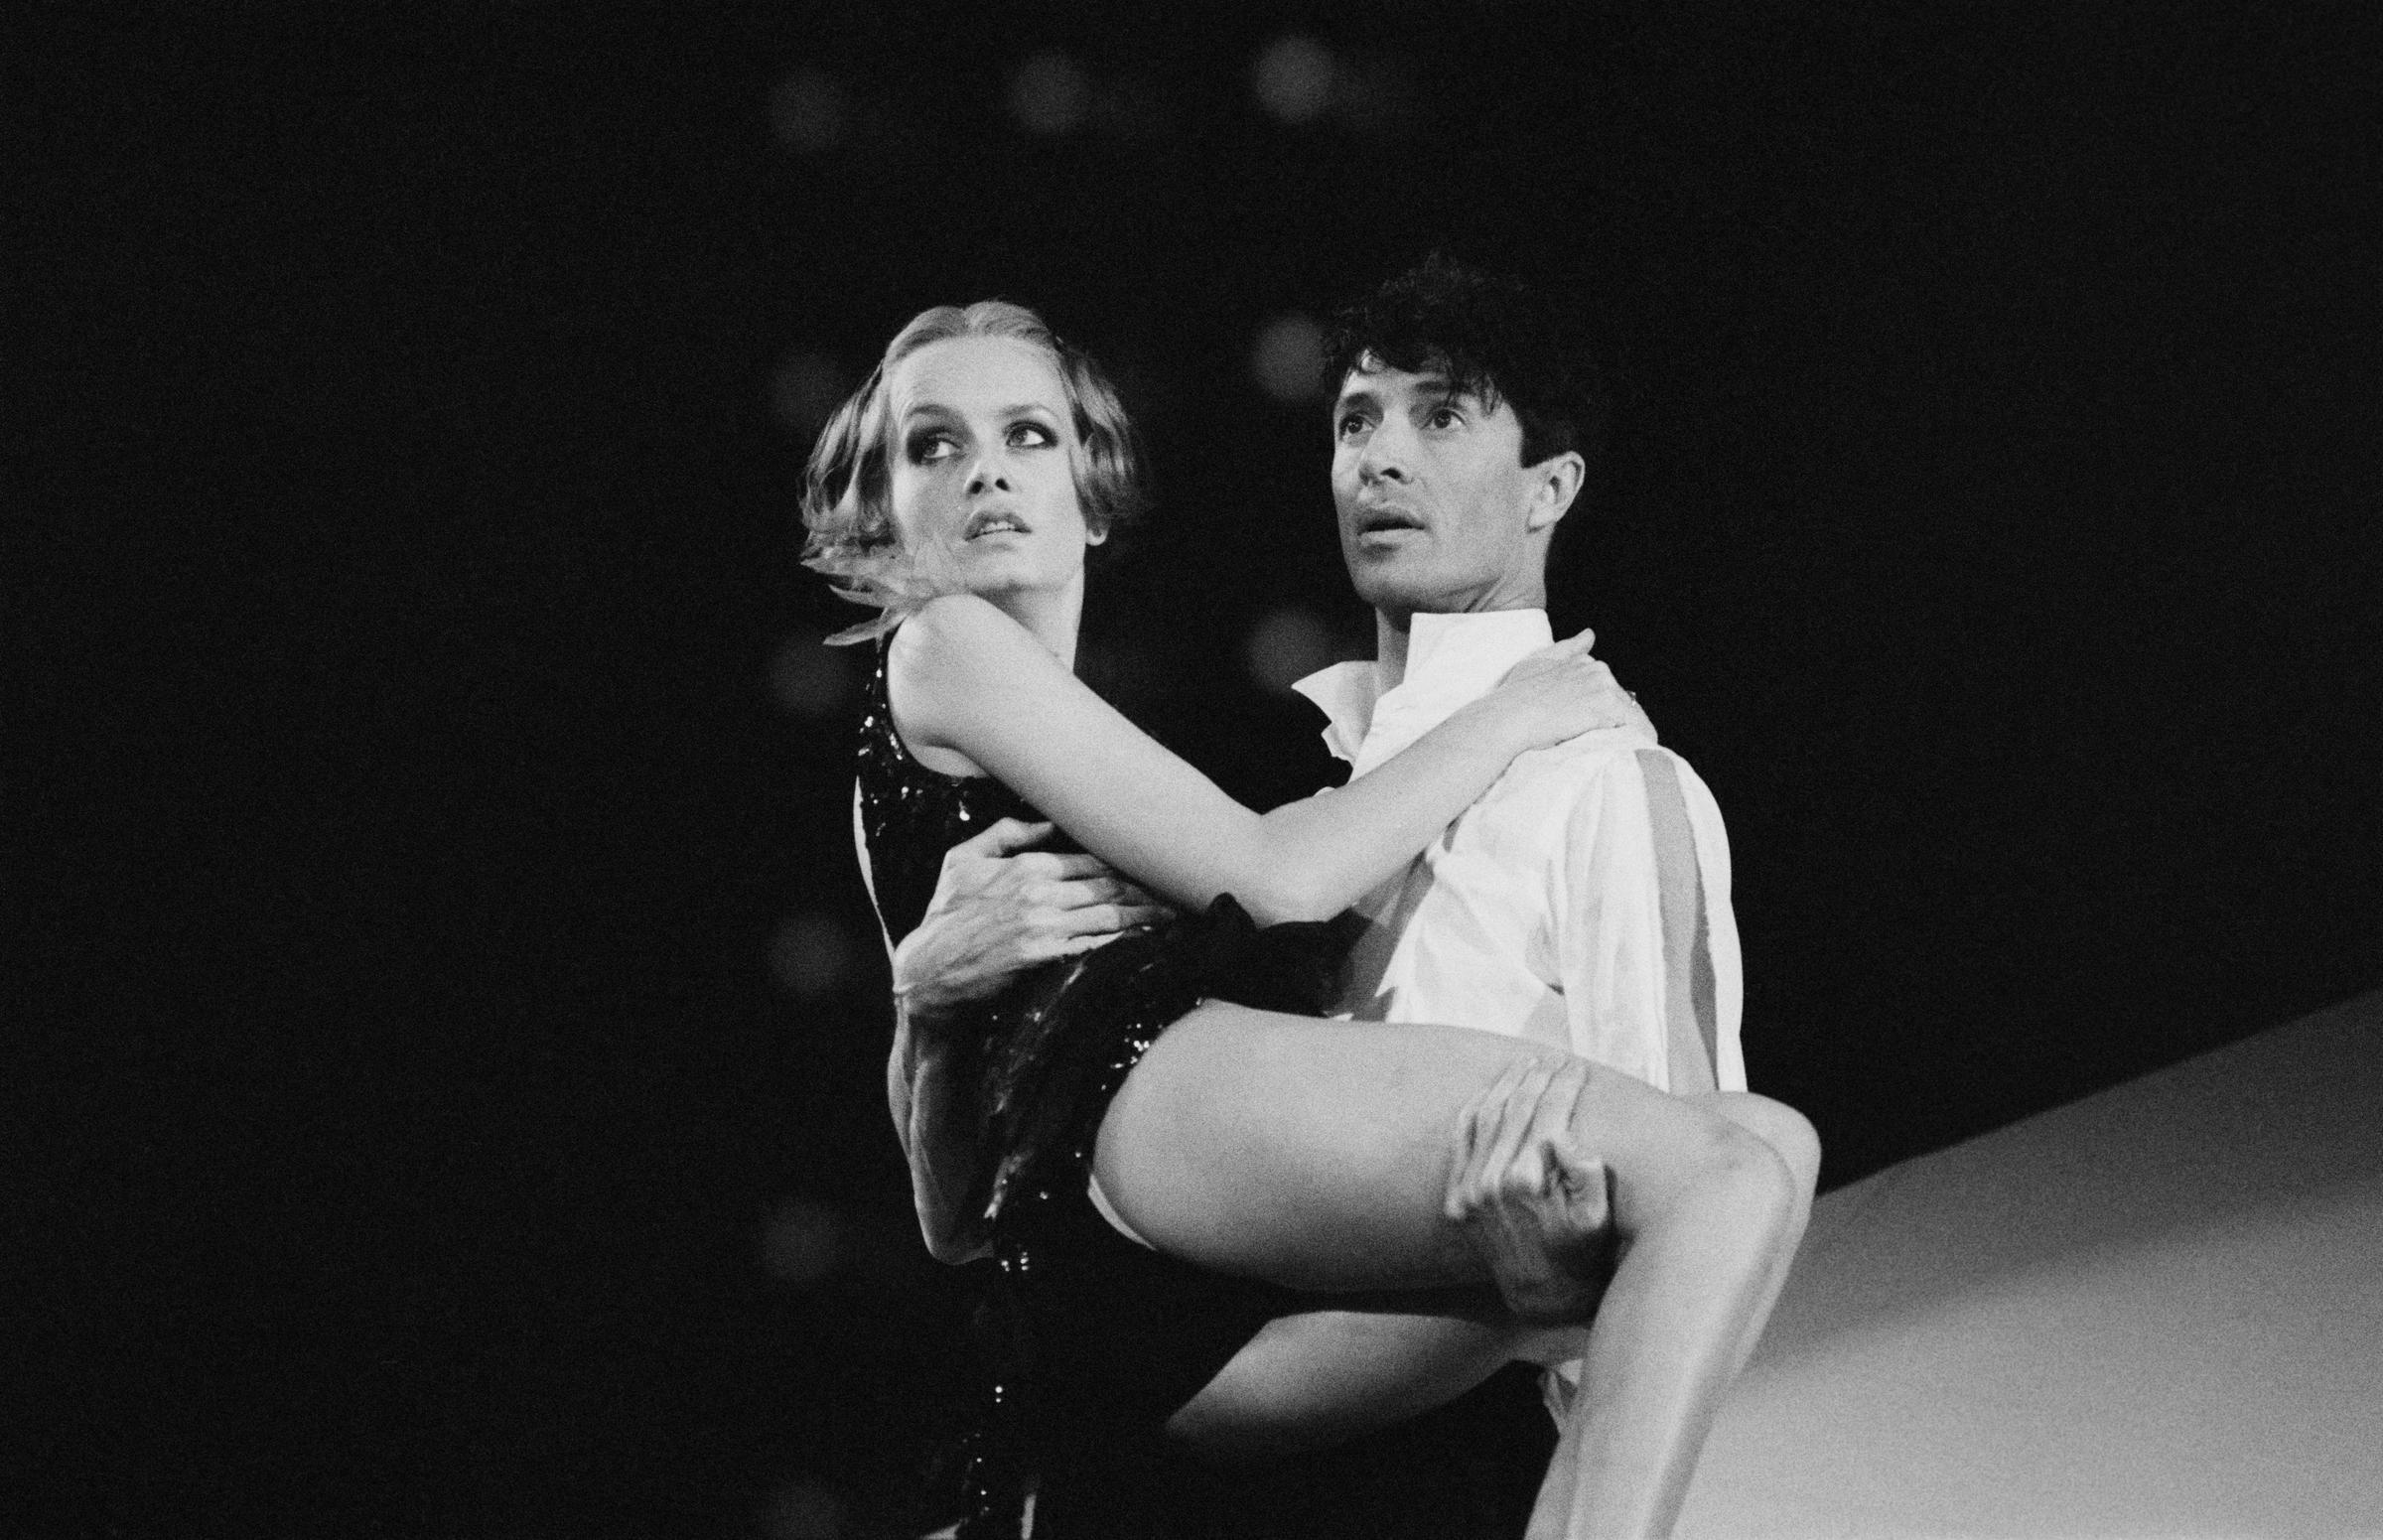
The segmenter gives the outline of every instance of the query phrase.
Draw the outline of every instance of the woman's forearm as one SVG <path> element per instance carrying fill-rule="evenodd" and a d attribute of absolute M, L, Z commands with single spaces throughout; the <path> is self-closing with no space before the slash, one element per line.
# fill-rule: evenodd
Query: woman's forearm
<path fill-rule="evenodd" d="M 1593 713 L 1572 711 L 1575 678 L 1555 675 L 1529 695 L 1486 698 L 1467 706 L 1380 769 L 1336 793 L 1260 815 L 1238 803 L 1084 688 L 1009 619 L 981 602 L 957 596 L 935 601 L 897 633 L 889 655 L 889 686 L 903 730 L 917 742 L 956 753 L 1033 803 L 1096 856 L 1172 903 L 1194 910 L 1229 892 L 1262 922 L 1328 918 L 1394 874 L 1490 785 L 1522 750 L 1596 725 Z"/>
<path fill-rule="evenodd" d="M 1258 818 L 1256 846 L 1244 853 L 1244 881 L 1230 888 L 1261 922 L 1328 919 L 1397 873 L 1488 788 L 1529 743 L 1515 730 L 1512 718 L 1487 708 L 1466 708 L 1372 771 L 1326 796 L 1309 797 L 1277 808 Z"/>
<path fill-rule="evenodd" d="M 927 1249 L 936 1260 L 948 1263 L 966 1262 L 984 1251 L 987 1241 L 981 1222 L 964 1207 L 979 1162 L 968 1090 L 957 1051 L 920 1023 L 898 1000 L 894 1042 L 888 1068 L 888 1098 L 911 1174 L 914 1205 Z"/>

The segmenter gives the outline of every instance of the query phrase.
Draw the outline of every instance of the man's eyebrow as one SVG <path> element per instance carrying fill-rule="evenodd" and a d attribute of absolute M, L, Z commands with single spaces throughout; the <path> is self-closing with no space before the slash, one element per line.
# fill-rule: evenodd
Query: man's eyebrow
<path fill-rule="evenodd" d="M 1380 405 L 1380 396 L 1369 387 L 1360 385 L 1342 390 L 1335 400 L 1335 410 L 1353 405 L 1375 407 Z"/>

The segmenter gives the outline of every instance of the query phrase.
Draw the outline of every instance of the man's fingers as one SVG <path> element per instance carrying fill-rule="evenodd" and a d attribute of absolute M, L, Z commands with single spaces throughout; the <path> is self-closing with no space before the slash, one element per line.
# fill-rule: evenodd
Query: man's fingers
<path fill-rule="evenodd" d="M 1093 905 L 1112 905 L 1140 901 L 1139 891 L 1130 884 L 1112 875 L 1076 876 L 1052 885 L 1051 897 L 1053 907 L 1061 909 L 1080 908 Z"/>
<path fill-rule="evenodd" d="M 1060 910 L 1057 921 L 1062 933 L 1070 935 L 1095 933 L 1122 932 L 1141 926 L 1157 924 L 1168 916 L 1170 911 L 1161 907 L 1118 903 L 1102 903 Z"/>
<path fill-rule="evenodd" d="M 1533 1133 L 1546 1139 L 1569 1140 L 1572 1119 L 1578 1102 L 1590 1081 L 1592 1066 L 1587 1058 L 1573 1057 L 1567 1059 L 1550 1078 L 1532 1112 Z"/>
<path fill-rule="evenodd" d="M 1003 818 L 953 847 L 988 856 L 1007 856 L 1042 842 L 1052 834 L 1054 826 L 1048 821 L 1030 822 L 1014 818 Z"/>
<path fill-rule="evenodd" d="M 1099 948 L 1122 938 L 1128 932 L 1121 930 L 1102 932 L 1092 932 L 1064 937 L 1055 943 L 1051 951 L 1052 957 L 1065 957 L 1077 955 Z"/>
<path fill-rule="evenodd" d="M 1599 1229 L 1611 1224 L 1610 1170 L 1601 1161 L 1583 1158 L 1566 1145 L 1551 1142 L 1546 1148 L 1551 1170 L 1566 1195 L 1566 1205 L 1575 1224 L 1585 1230 Z"/>
<path fill-rule="evenodd" d="M 1482 1200 L 1487 1184 L 1484 1158 L 1495 1133 L 1495 1115 L 1504 1105 L 1512 1085 L 1527 1067 L 1527 1062 L 1519 1060 L 1509 1062 L 1489 1084 L 1459 1110 L 1452 1129 L 1452 1152 L 1443 1209 L 1450 1220 L 1464 1220 Z"/>
<path fill-rule="evenodd" d="M 1558 1065 L 1548 1060 L 1534 1059 L 1527 1062 L 1522 1073 L 1509 1087 L 1503 1107 L 1499 1110 L 1497 1135 L 1483 1162 L 1485 1176 L 1493 1189 L 1517 1185 L 1534 1190 L 1541 1187 L 1544 1180 L 1531 1146 L 1533 1110 Z"/>

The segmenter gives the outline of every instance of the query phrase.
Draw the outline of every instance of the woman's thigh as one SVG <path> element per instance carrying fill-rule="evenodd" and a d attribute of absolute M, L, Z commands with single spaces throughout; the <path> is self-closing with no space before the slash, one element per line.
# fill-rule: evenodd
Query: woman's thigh
<path fill-rule="evenodd" d="M 1103 1119 L 1094 1159 L 1103 1190 L 1130 1225 L 1160 1249 L 1198 1266 L 1319 1290 L 1403 1289 L 1479 1283 L 1486 1275 L 1442 1209 L 1459 1113 L 1517 1058 L 1565 1056 L 1505 1036 L 1457 1028 L 1319 1021 L 1211 1002 L 1170 1027 L 1131 1073 Z M 1745 1138 L 1732 1122 L 1617 1071 L 1594 1065 L 1571 1120 L 1575 1147 L 1613 1171 L 1616 1223 L 1624 1234 L 1703 1171 L 1724 1145 Z"/>

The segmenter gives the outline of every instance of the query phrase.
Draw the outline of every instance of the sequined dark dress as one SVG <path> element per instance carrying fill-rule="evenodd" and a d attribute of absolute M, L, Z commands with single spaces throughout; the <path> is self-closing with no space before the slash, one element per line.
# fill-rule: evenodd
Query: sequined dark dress
<path fill-rule="evenodd" d="M 1008 1418 L 988 1436 L 991 1467 L 1013 1466 L 1037 1485 L 1036 1540 L 1170 1533 L 1158 1516 L 1119 1510 L 1120 1492 L 1156 1479 L 1159 1430 L 1268 1320 L 1318 1303 L 1291 1291 L 1200 1272 L 1127 1240 L 1098 1215 L 1086 1195 L 1091 1148 L 1109 1101 L 1153 1041 L 1205 998 L 1314 1014 L 1336 960 L 1327 926 L 1289 925 L 1259 929 L 1228 896 L 1207 911 L 1031 971 L 951 1028 L 954 1043 L 982 1050 L 965 1070 L 975 1082 L 985 1169 L 973 1201 L 992 1219 L 1000 1344 L 992 1351 Z M 898 940 L 922 919 L 948 849 L 1006 817 L 1040 822 L 1041 815 L 999 780 L 934 772 L 910 754 L 893 727 L 881 641 L 859 740 L 859 812 L 880 918 Z M 980 1480 L 969 1536 L 1008 1534 L 999 1481 Z"/>

